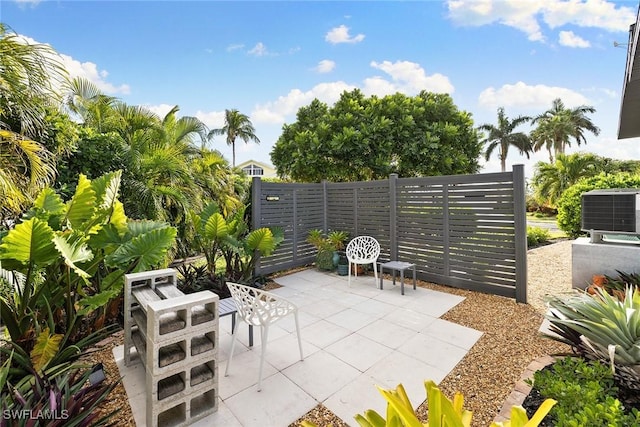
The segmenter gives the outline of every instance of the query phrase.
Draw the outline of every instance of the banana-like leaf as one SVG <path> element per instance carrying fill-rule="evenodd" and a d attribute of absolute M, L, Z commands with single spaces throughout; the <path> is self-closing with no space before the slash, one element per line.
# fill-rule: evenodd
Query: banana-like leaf
<path fill-rule="evenodd" d="M 63 335 L 61 334 L 51 334 L 49 328 L 46 328 L 38 334 L 35 345 L 30 354 L 34 369 L 39 372 L 53 359 L 57 352 L 58 352 Z"/>
<path fill-rule="evenodd" d="M 138 235 L 125 244 L 121 246 L 114 252 L 106 257 L 107 264 L 114 267 L 125 266 L 135 263 L 134 272 L 145 271 L 156 265 L 163 260 L 166 251 L 173 243 L 177 232 L 175 228 L 166 225 L 162 228 L 154 229 L 143 234 Z"/>
<path fill-rule="evenodd" d="M 228 234 L 228 230 L 227 225 L 224 219 L 220 213 L 213 213 L 207 220 L 204 224 L 204 237 L 211 241 L 218 241 L 225 238 Z"/>
<path fill-rule="evenodd" d="M 45 212 L 50 215 L 60 215 L 64 213 L 65 205 L 61 197 L 51 188 L 47 187 L 41 191 L 34 202 L 34 207 L 39 210 Z"/>
<path fill-rule="evenodd" d="M 22 270 L 31 263 L 41 266 L 51 265 L 57 259 L 59 255 L 53 243 L 54 232 L 48 224 L 42 220 L 37 218 L 32 218 L 19 224 L 6 235 L 0 245 L 0 257 L 4 268 L 11 270 L 24 271 Z"/>
<path fill-rule="evenodd" d="M 91 186 L 91 182 L 85 175 L 80 174 L 75 194 L 67 204 L 66 218 L 74 229 L 79 230 L 92 219 L 96 211 L 96 195 L 95 191 Z"/>
<path fill-rule="evenodd" d="M 74 239 L 72 235 L 66 238 L 61 236 L 56 235 L 53 240 L 56 247 L 62 256 L 66 265 L 73 270 L 76 274 L 82 278 L 87 279 L 91 276 L 81 268 L 77 264 L 89 261 L 93 258 L 93 254 L 84 241 L 80 239 Z"/>

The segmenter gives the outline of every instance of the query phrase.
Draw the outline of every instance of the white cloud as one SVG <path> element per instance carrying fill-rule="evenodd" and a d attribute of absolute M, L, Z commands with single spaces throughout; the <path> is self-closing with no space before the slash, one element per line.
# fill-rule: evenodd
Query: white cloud
<path fill-rule="evenodd" d="M 222 128 L 224 125 L 225 111 L 217 111 L 205 112 L 198 110 L 194 116 L 204 123 L 209 129 Z"/>
<path fill-rule="evenodd" d="M 559 43 L 564 46 L 578 48 L 587 48 L 591 46 L 590 42 L 573 33 L 572 31 L 560 31 L 559 36 Z"/>
<path fill-rule="evenodd" d="M 252 49 L 247 52 L 251 55 L 252 55 L 260 57 L 260 56 L 264 56 L 268 54 L 268 51 L 266 47 L 262 42 L 258 42 Z"/>
<path fill-rule="evenodd" d="M 384 95 L 389 93 L 402 92 L 411 95 L 417 93 L 422 90 L 441 93 L 454 93 L 454 88 L 447 77 L 438 73 L 431 75 L 427 75 L 425 71 L 419 64 L 408 61 L 397 61 L 393 63 L 389 61 L 384 61 L 380 63 L 373 61 L 369 64 L 374 68 L 383 71 L 391 77 L 393 83 L 386 82 L 379 77 L 376 77 L 365 80 L 365 86 L 362 90 L 368 94 Z M 382 93 L 375 91 L 376 87 L 383 91 Z"/>
<path fill-rule="evenodd" d="M 93 83 L 104 93 L 110 95 L 123 94 L 125 95 L 130 93 L 130 87 L 126 84 L 116 85 L 106 80 L 110 74 L 105 70 L 99 70 L 97 64 L 90 62 L 81 62 L 68 55 L 59 53 L 58 55 L 54 55 L 46 54 L 49 58 L 62 66 L 67 72 L 71 80 L 77 77 L 85 78 Z M 43 44 L 30 37 L 22 35 L 18 35 L 16 40 L 30 44 Z M 63 85 L 63 81 L 52 81 L 53 90 L 60 93 Z"/>
<path fill-rule="evenodd" d="M 156 114 L 156 115 L 162 119 L 165 117 L 168 112 L 172 110 L 175 106 L 176 105 L 163 104 L 160 104 L 156 105 L 144 105 L 144 107 Z"/>
<path fill-rule="evenodd" d="M 540 1 L 510 0 L 448 0 L 449 17 L 455 24 L 466 26 L 479 26 L 497 23 L 517 29 L 525 33 L 531 41 L 544 41 L 544 37 L 541 27 L 542 22 L 552 29 L 566 25 L 572 25 L 602 29 L 613 32 L 627 32 L 630 26 L 635 20 L 635 11 L 630 7 L 623 6 L 617 7 L 614 3 L 603 0 L 550 0 Z"/>
<path fill-rule="evenodd" d="M 358 43 L 363 41 L 366 36 L 363 34 L 359 34 L 355 36 L 350 36 L 349 32 L 349 28 L 344 25 L 341 25 L 330 30 L 325 36 L 325 40 L 331 44 L 348 43 Z"/>
<path fill-rule="evenodd" d="M 243 49 L 245 45 L 243 44 L 234 44 L 227 46 L 226 50 L 229 52 L 241 49 Z"/>
<path fill-rule="evenodd" d="M 499 107 L 517 107 L 527 109 L 545 110 L 550 108 L 552 101 L 557 98 L 561 98 L 564 103 L 567 107 L 574 107 L 580 105 L 590 105 L 590 101 L 583 95 L 570 89 L 543 85 L 528 85 L 520 81 L 513 85 L 507 84 L 498 89 L 491 87 L 484 90 L 480 93 L 478 101 L 480 106 L 493 109 Z"/>
<path fill-rule="evenodd" d="M 552 28 L 559 27 L 568 24 L 573 24 L 582 27 L 589 27 L 598 28 L 614 32 L 628 32 L 631 24 L 635 22 L 636 14 L 634 8 L 623 6 L 617 8 L 615 3 L 603 0 L 567 1 L 562 1 L 555 0 L 546 2 L 543 10 L 544 22 Z"/>
<path fill-rule="evenodd" d="M 336 64 L 334 61 L 330 60 L 321 60 L 315 68 L 315 70 L 319 73 L 328 73 L 334 70 Z"/>
<path fill-rule="evenodd" d="M 33 7 L 37 6 L 40 2 L 42 0 L 13 0 L 21 6 L 28 6 L 26 5 Z"/>
<path fill-rule="evenodd" d="M 106 70 L 99 70 L 96 64 L 92 62 L 81 62 L 65 54 L 60 54 L 65 68 L 69 73 L 71 78 L 78 77 L 82 77 L 94 83 L 103 93 L 111 95 L 120 94 L 126 95 L 130 93 L 130 87 L 126 84 L 116 85 L 106 80 L 109 74 Z"/>
<path fill-rule="evenodd" d="M 449 16 L 453 22 L 459 25 L 470 26 L 480 26 L 498 23 L 515 28 L 526 33 L 530 41 L 544 41 L 541 29 L 536 17 L 542 7 L 543 2 L 516 0 L 503 0 L 499 1 L 489 0 L 449 0 L 448 4 Z"/>
<path fill-rule="evenodd" d="M 452 93 L 455 89 L 446 76 L 439 74 L 427 75 L 422 67 L 418 64 L 406 61 L 398 61 L 394 63 L 389 61 L 377 62 L 373 61 L 370 65 L 374 68 L 386 73 L 391 79 L 375 76 L 364 79 L 361 85 L 357 86 L 341 81 L 322 83 L 307 91 L 296 89 L 291 90 L 287 95 L 279 97 L 277 100 L 257 105 L 251 114 L 251 120 L 255 123 L 269 123 L 276 124 L 283 123 L 297 112 L 300 107 L 307 105 L 315 98 L 329 105 L 333 105 L 344 91 L 351 91 L 359 86 L 366 96 L 372 95 L 383 96 L 399 92 L 409 95 L 415 95 L 421 90 L 445 93 Z"/>
<path fill-rule="evenodd" d="M 322 83 L 315 86 L 310 90 L 305 92 L 298 89 L 293 89 L 286 96 L 281 96 L 275 101 L 257 105 L 251 114 L 251 120 L 255 123 L 284 123 L 286 116 L 295 114 L 300 107 L 310 104 L 312 100 L 316 98 L 330 105 L 336 102 L 339 98 L 342 92 L 355 89 L 356 87 L 341 81 L 336 82 Z"/>

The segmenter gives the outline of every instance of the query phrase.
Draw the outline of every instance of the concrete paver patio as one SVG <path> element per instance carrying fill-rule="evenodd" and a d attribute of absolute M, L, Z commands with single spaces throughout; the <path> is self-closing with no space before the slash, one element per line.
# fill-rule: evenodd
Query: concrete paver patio
<path fill-rule="evenodd" d="M 350 425 L 357 425 L 353 416 L 372 408 L 384 415 L 387 406 L 374 385 L 392 389 L 402 382 L 416 407 L 425 399 L 423 380 L 431 379 L 438 383 L 451 371 L 483 333 L 438 318 L 463 300 L 463 297 L 421 288 L 405 287 L 405 296 L 400 295 L 400 286 L 385 282 L 383 291 L 378 288 L 373 277 L 366 276 L 352 279 L 350 288 L 345 277 L 309 269 L 275 279 L 282 287 L 272 291 L 298 304 L 305 361 L 299 361 L 293 316 L 271 326 L 263 375 L 262 392 L 256 391 L 260 354 L 260 338 L 256 337 L 253 348 L 248 347 L 247 325 L 242 322 L 229 376 L 225 377 L 224 372 L 231 342 L 231 316 L 221 317 L 218 355 L 219 393 L 220 400 L 218 412 L 198 422 L 194 426 L 252 426 L 285 427 L 321 403 Z M 141 364 L 125 368 L 123 358 L 123 346 L 114 348 L 114 356 L 119 367 L 137 426 L 145 426 L 144 371 Z"/>

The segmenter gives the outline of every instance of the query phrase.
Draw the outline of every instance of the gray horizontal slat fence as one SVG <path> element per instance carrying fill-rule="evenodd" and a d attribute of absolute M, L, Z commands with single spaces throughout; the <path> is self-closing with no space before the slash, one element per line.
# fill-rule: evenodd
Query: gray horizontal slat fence
<path fill-rule="evenodd" d="M 285 231 L 285 241 L 272 256 L 261 259 L 258 268 L 260 274 L 312 263 L 316 250 L 305 242 L 308 231 L 314 228 L 347 231 L 351 237 L 366 235 L 374 236 L 381 244 L 380 262 L 399 260 L 415 263 L 418 277 L 432 282 L 510 297 L 526 303 L 526 231 L 524 189 L 524 167 L 516 164 L 512 172 L 399 179 L 394 174 L 387 180 L 365 182 L 302 184 L 263 183 L 254 178 L 254 226 L 281 226 Z"/>

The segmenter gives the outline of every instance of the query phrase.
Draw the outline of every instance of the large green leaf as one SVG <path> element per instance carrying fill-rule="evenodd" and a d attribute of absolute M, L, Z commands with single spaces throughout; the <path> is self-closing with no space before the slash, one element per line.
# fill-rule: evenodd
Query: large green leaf
<path fill-rule="evenodd" d="M 89 241 L 89 246 L 95 250 L 104 250 L 106 254 L 110 254 L 127 241 L 127 240 L 124 236 L 120 234 L 117 228 L 114 224 L 108 224 L 100 229 L 97 234 L 91 235 Z"/>
<path fill-rule="evenodd" d="M 121 289 L 109 289 L 94 295 L 87 297 L 83 298 L 78 301 L 80 308 L 77 313 L 79 315 L 85 315 L 107 304 L 111 300 L 116 297 L 120 294 Z"/>
<path fill-rule="evenodd" d="M 54 236 L 54 232 L 48 224 L 40 219 L 36 218 L 32 218 L 18 225 L 5 236 L 0 245 L 0 257 L 3 261 L 3 267 L 10 270 L 16 270 L 20 271 L 30 263 L 36 264 L 40 266 L 44 266 L 49 265 L 55 261 L 59 255 L 53 243 Z"/>
<path fill-rule="evenodd" d="M 214 214 L 219 212 L 220 211 L 218 205 L 215 203 L 209 203 L 203 210 L 200 214 L 199 217 L 200 218 L 202 223 L 206 223 L 209 218 L 210 217 Z"/>
<path fill-rule="evenodd" d="M 259 228 L 261 229 L 254 230 L 249 233 L 246 238 L 247 248 L 252 251 L 257 250 L 261 252 L 261 254 L 267 256 L 271 254 L 276 247 L 276 241 L 270 229 L 266 228 Z"/>
<path fill-rule="evenodd" d="M 66 217 L 73 229 L 82 229 L 84 224 L 92 219 L 96 209 L 96 194 L 94 190 L 91 186 L 91 181 L 86 178 L 86 176 L 81 174 L 79 178 L 75 193 L 71 200 L 67 204 L 67 213 Z"/>
<path fill-rule="evenodd" d="M 211 241 L 218 241 L 224 238 L 228 235 L 228 230 L 227 225 L 224 219 L 220 213 L 213 213 L 207 220 L 204 226 L 204 237 Z"/>
<path fill-rule="evenodd" d="M 108 173 L 92 180 L 91 184 L 96 194 L 96 200 L 100 208 L 106 210 L 111 210 L 117 201 L 121 179 L 121 171 L 119 171 Z"/>
<path fill-rule="evenodd" d="M 35 345 L 30 354 L 34 369 L 37 371 L 41 371 L 56 355 L 60 347 L 60 343 L 63 337 L 63 334 L 51 334 L 49 328 L 45 328 L 37 337 Z"/>
<path fill-rule="evenodd" d="M 162 261 L 167 250 L 172 246 L 177 232 L 175 228 L 166 225 L 162 228 L 152 229 L 152 230 L 134 237 L 128 242 L 120 247 L 113 253 L 106 258 L 107 263 L 111 266 L 124 268 L 129 265 L 134 264 L 133 272 L 146 271 Z"/>
<path fill-rule="evenodd" d="M 131 237 L 136 237 L 157 229 L 162 229 L 167 227 L 167 223 L 163 222 L 150 221 L 144 220 L 134 220 L 127 223 L 128 228 L 128 232 Z"/>
<path fill-rule="evenodd" d="M 84 241 L 70 236 L 66 238 L 61 236 L 54 236 L 54 242 L 55 246 L 63 257 L 65 264 L 75 272 L 79 276 L 86 279 L 91 276 L 76 264 L 93 260 L 93 254 Z"/>
<path fill-rule="evenodd" d="M 65 205 L 61 197 L 51 188 L 47 187 L 41 191 L 34 202 L 34 207 L 39 210 L 45 212 L 50 215 L 60 215 L 64 212 Z"/>

